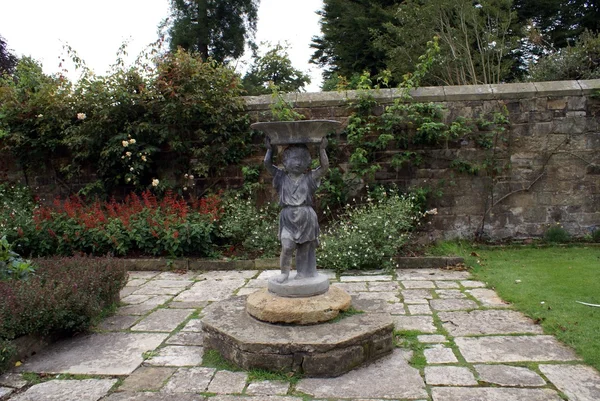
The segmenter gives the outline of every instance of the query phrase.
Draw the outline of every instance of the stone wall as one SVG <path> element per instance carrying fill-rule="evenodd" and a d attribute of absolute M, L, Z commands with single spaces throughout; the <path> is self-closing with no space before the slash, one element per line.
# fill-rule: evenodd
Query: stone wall
<path fill-rule="evenodd" d="M 502 175 L 493 179 L 481 173 L 476 175 L 458 173 L 449 165 L 456 158 L 480 158 L 481 150 L 468 140 L 453 147 L 438 149 L 422 149 L 424 162 L 418 167 L 396 169 L 384 162 L 375 179 L 380 182 L 397 184 L 402 188 L 421 186 L 439 189 L 444 194 L 438 199 L 433 199 L 431 207 L 437 207 L 438 214 L 430 219 L 428 234 L 434 238 L 472 237 L 478 232 L 493 239 L 534 237 L 542 235 L 549 225 L 559 223 L 574 236 L 583 236 L 600 227 L 600 100 L 592 96 L 595 90 L 600 91 L 600 80 L 436 87 L 423 87 L 412 92 L 413 102 L 439 102 L 447 108 L 446 120 L 450 121 L 459 116 L 474 117 L 507 107 L 510 121 L 505 157 L 510 166 Z M 349 115 L 348 100 L 356 99 L 356 91 L 342 92 L 304 93 L 289 95 L 288 99 L 298 111 L 310 119 L 334 119 L 346 123 Z M 269 107 L 271 96 L 247 98 L 248 109 L 254 121 L 267 120 L 270 116 Z M 396 88 L 374 92 L 375 99 L 381 104 L 391 103 L 400 94 Z M 396 151 L 387 150 L 389 157 Z"/>
<path fill-rule="evenodd" d="M 420 149 L 424 162 L 420 165 L 397 169 L 385 161 L 399 151 L 391 148 L 381 154 L 383 168 L 377 173 L 376 180 L 383 183 L 395 183 L 402 188 L 421 186 L 440 189 L 442 196 L 432 200 L 431 208 L 437 207 L 438 214 L 428 218 L 427 233 L 432 238 L 472 237 L 478 232 L 493 239 L 534 237 L 542 235 L 549 225 L 560 223 L 573 235 L 582 236 L 600 227 L 600 99 L 593 97 L 594 91 L 600 91 L 600 80 L 438 87 L 423 87 L 411 92 L 414 102 L 438 102 L 447 108 L 446 118 L 449 122 L 458 116 L 475 117 L 506 107 L 510 117 L 509 139 L 503 156 L 511 167 L 495 180 L 483 174 L 474 175 L 458 173 L 449 166 L 454 159 L 481 159 L 481 150 L 468 140 L 439 149 Z M 356 91 L 338 92 L 304 93 L 286 95 L 296 110 L 310 119 L 334 119 L 346 124 L 350 113 L 347 102 L 357 98 Z M 48 198 L 82 187 L 94 179 L 93 175 L 65 185 L 50 170 L 28 177 L 28 183 Z M 270 96 L 246 97 L 247 107 L 253 121 L 270 120 Z M 0 180 L 24 181 L 24 177 L 5 154 L 0 156 Z M 241 168 L 237 165 L 223 170 L 222 185 L 235 186 L 242 182 Z M 386 89 L 372 93 L 381 105 L 390 104 L 400 94 L 397 89 Z M 248 162 L 261 164 L 263 148 Z M 344 143 L 343 134 L 339 134 L 340 144 Z M 382 112 L 383 105 L 374 110 Z M 200 179 L 196 186 L 203 187 Z"/>

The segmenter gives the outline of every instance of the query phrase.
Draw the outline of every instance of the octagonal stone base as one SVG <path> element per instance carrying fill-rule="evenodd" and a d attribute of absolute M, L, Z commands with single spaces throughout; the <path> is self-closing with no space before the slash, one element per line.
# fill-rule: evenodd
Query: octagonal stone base
<path fill-rule="evenodd" d="M 204 348 L 217 350 L 226 359 L 244 369 L 255 368 L 283 372 L 298 372 L 310 377 L 335 377 L 347 372 L 363 364 L 374 360 L 393 351 L 393 323 L 387 313 L 367 313 L 352 315 L 338 321 L 306 326 L 279 325 L 262 322 L 249 315 L 246 311 L 246 297 L 235 297 L 214 304 L 203 320 Z"/>
<path fill-rule="evenodd" d="M 263 321 L 273 323 L 299 324 L 301 325 L 312 324 L 329 321 L 337 317 L 341 311 L 347 310 L 351 304 L 351 297 L 343 290 L 337 287 L 331 287 L 326 293 L 315 296 L 299 298 L 291 298 L 279 296 L 270 292 L 267 288 L 248 295 L 246 306 L 247 312 L 252 316 Z"/>

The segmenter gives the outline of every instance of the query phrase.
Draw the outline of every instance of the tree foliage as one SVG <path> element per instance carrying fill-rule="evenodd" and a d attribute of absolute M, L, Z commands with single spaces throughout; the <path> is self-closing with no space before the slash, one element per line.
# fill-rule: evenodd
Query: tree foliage
<path fill-rule="evenodd" d="M 391 0 L 324 0 L 323 10 L 317 12 L 321 17 L 321 35 L 313 37 L 311 46 L 315 51 L 312 56 L 311 62 L 325 68 L 324 79 L 328 79 L 335 75 L 350 77 L 356 73 L 360 74 L 365 71 L 374 76 L 385 69 L 385 52 L 375 46 L 372 39 L 382 33 L 384 24 L 392 22 L 397 6 L 403 1 Z"/>
<path fill-rule="evenodd" d="M 595 79 L 600 78 L 600 34 L 595 35 L 586 30 L 578 39 L 574 45 L 565 47 L 540 58 L 537 62 L 533 63 L 529 70 L 529 80 L 534 81 L 578 80 L 581 79 Z"/>
<path fill-rule="evenodd" d="M 556 48 L 561 48 L 569 45 L 573 45 L 578 37 L 586 30 L 596 33 L 600 32 L 600 2 L 596 0 L 571 0 L 567 1 L 557 0 L 514 0 L 514 8 L 518 15 L 519 19 L 523 24 L 530 23 L 542 34 L 547 42 Z"/>
<path fill-rule="evenodd" d="M 10 74 L 14 69 L 16 65 L 18 60 L 16 56 L 9 51 L 8 45 L 5 39 L 0 35 L 0 75 L 6 73 Z"/>
<path fill-rule="evenodd" d="M 257 15 L 259 0 L 217 0 L 213 1 L 205 0 L 171 0 L 171 17 L 162 24 L 167 27 L 170 38 L 170 47 L 174 52 L 179 46 L 186 50 L 197 52 L 205 59 L 211 57 L 219 62 L 240 57 L 244 52 L 246 43 L 251 41 L 256 30 Z"/>
<path fill-rule="evenodd" d="M 386 24 L 387 32 L 376 40 L 377 46 L 386 53 L 387 67 L 398 81 L 407 71 L 411 71 L 418 61 L 419 56 L 425 52 L 427 40 L 438 36 L 441 52 L 426 82 L 432 84 L 446 84 L 453 85 L 491 83 L 499 83 L 509 75 L 513 61 L 511 54 L 518 46 L 519 32 L 515 13 L 511 11 L 511 0 L 483 0 L 474 2 L 467 0 L 439 0 L 433 1 L 407 0 L 399 7 L 395 21 Z"/>
<path fill-rule="evenodd" d="M 293 67 L 287 51 L 287 47 L 278 43 L 274 46 L 272 46 L 261 56 L 255 54 L 252 65 L 243 78 L 242 83 L 248 94 L 249 95 L 259 95 L 271 93 L 273 85 L 277 87 L 280 92 L 293 92 L 298 91 L 310 82 L 310 77 L 299 70 Z"/>

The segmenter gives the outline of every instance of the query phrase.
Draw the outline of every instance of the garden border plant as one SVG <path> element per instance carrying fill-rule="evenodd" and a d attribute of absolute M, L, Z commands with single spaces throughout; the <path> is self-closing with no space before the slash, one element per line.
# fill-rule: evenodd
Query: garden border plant
<path fill-rule="evenodd" d="M 10 279 L 0 280 L 0 360 L 0 372 L 13 362 L 16 350 L 11 341 L 24 335 L 47 336 L 66 336 L 87 330 L 107 309 L 111 309 L 119 299 L 119 292 L 125 284 L 127 274 L 124 264 L 116 259 L 102 258 L 72 257 L 66 258 L 39 259 L 35 261 L 35 272 L 23 279 Z"/>

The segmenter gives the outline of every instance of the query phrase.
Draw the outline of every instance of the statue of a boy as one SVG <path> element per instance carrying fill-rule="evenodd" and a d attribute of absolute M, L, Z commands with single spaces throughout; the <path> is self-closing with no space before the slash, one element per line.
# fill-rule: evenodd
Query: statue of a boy
<path fill-rule="evenodd" d="M 321 140 L 319 151 L 320 167 L 310 171 L 311 157 L 308 147 L 304 144 L 290 145 L 283 151 L 283 171 L 272 164 L 272 156 L 275 148 L 271 144 L 270 137 L 267 136 L 265 142 L 267 149 L 264 161 L 265 168 L 273 175 L 273 185 L 278 195 L 281 209 L 279 224 L 279 237 L 282 247 L 280 259 L 281 275 L 275 278 L 275 282 L 282 283 L 288 280 L 294 251 L 296 251 L 296 279 L 308 278 L 317 276 L 315 250 L 318 245 L 318 239 L 319 229 L 317 216 L 313 208 L 313 198 L 322 178 L 328 170 L 329 164 L 325 149 L 328 143 L 325 137 Z"/>

